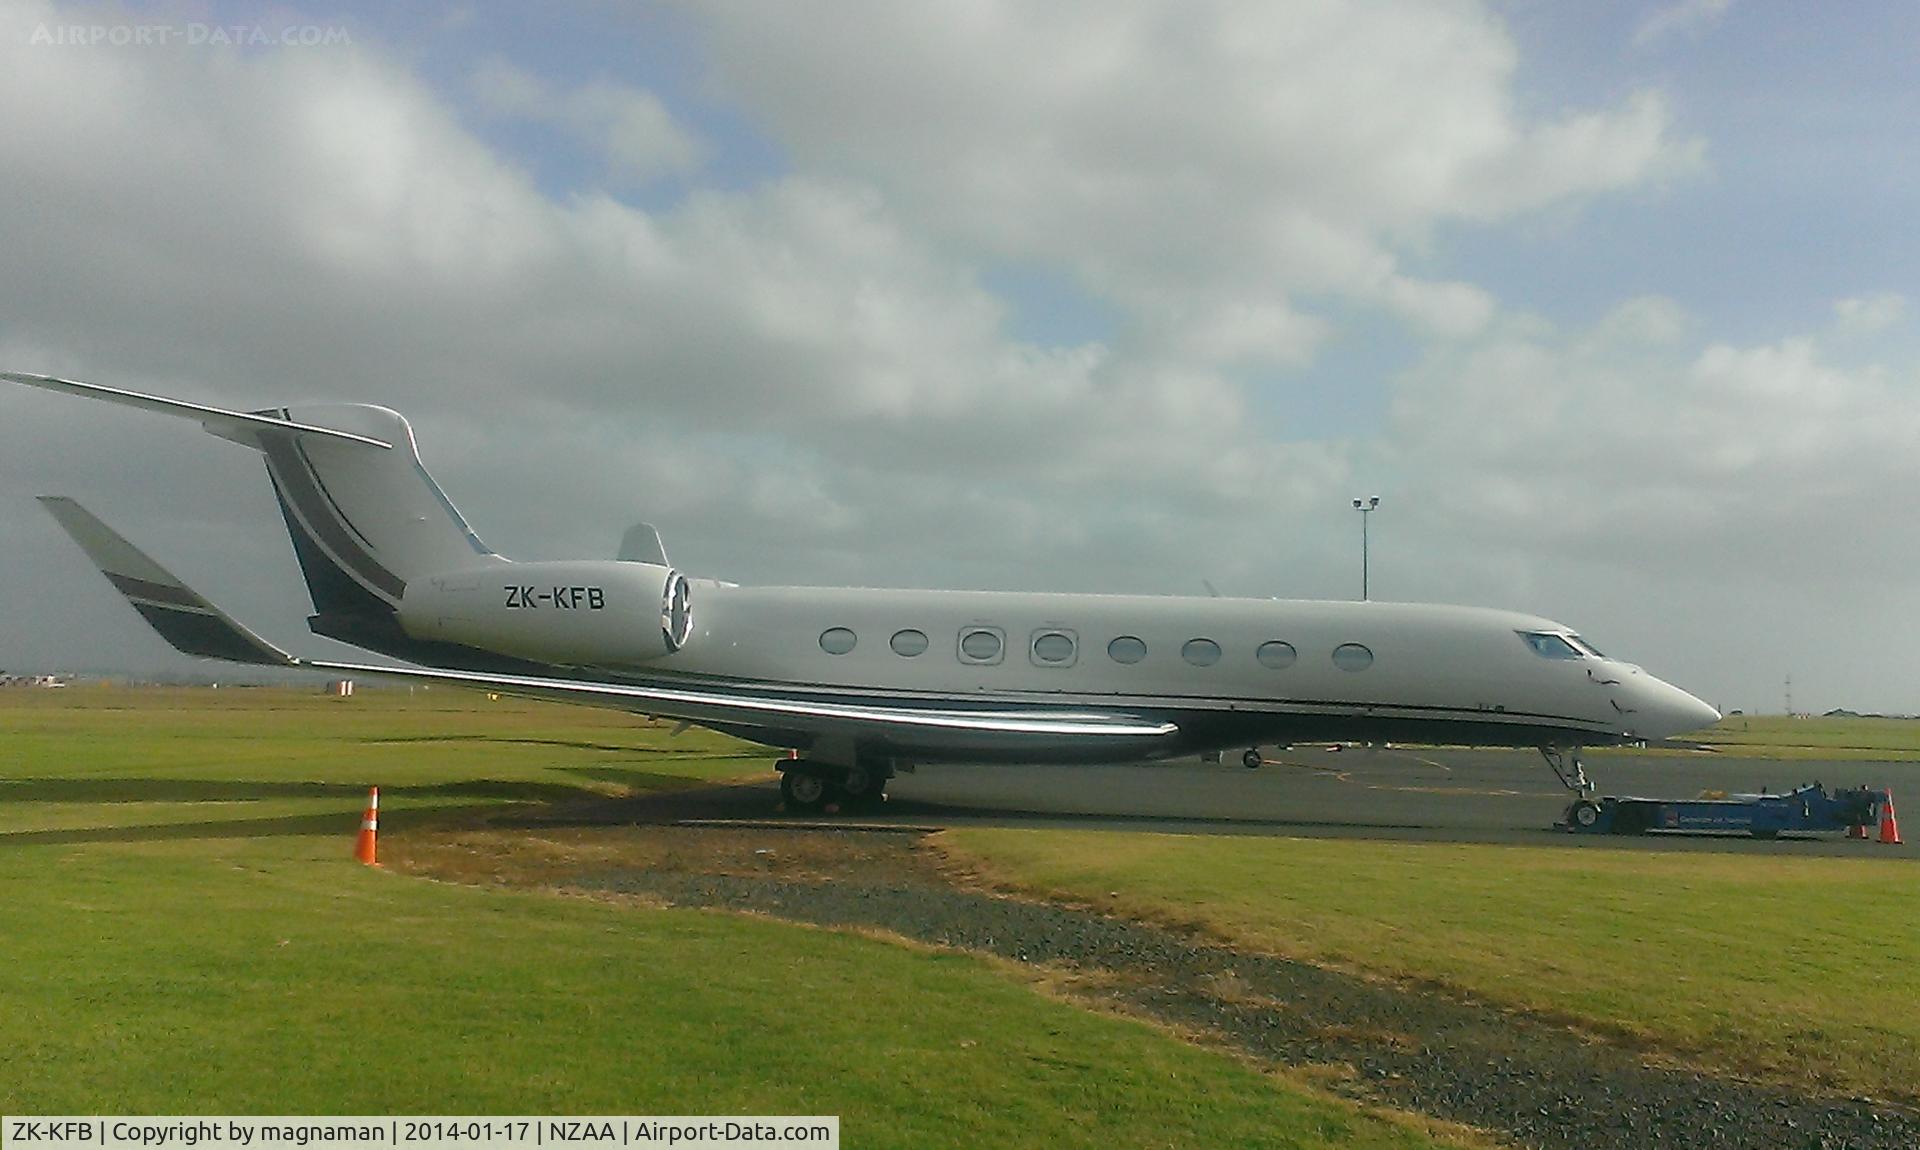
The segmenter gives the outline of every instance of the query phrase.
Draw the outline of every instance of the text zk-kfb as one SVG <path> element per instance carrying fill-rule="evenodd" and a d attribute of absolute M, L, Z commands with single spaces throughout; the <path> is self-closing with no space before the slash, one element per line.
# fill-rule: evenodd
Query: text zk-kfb
<path fill-rule="evenodd" d="M 503 588 L 506 594 L 505 608 L 518 610 L 549 608 L 567 610 L 601 610 L 606 606 L 603 588 L 596 586 L 567 586 L 539 587 L 523 585 L 510 585 Z"/>

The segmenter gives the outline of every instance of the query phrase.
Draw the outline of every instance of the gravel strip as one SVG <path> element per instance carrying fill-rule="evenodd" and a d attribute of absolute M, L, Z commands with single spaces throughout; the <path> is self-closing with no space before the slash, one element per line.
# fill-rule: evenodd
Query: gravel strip
<path fill-rule="evenodd" d="M 1647 1066 L 1634 1053 L 1541 1022 L 1437 995 L 1383 985 L 1304 963 L 1234 950 L 1152 926 L 1110 919 L 1089 911 L 931 886 L 817 882 L 747 875 L 706 875 L 623 869 L 578 876 L 567 884 L 578 888 L 647 895 L 683 906 L 749 911 L 823 926 L 880 928 L 919 941 L 1099 975 L 1079 991 L 1200 1032 L 1270 1062 L 1292 1065 L 1348 1065 L 1358 1073 L 1333 1089 L 1497 1132 L 1527 1147 L 1611 1150 L 1621 1147 L 1774 1147 L 1828 1150 L 1913 1150 L 1920 1145 L 1920 1118 L 1866 1101 L 1822 1098 L 1690 1071 Z"/>

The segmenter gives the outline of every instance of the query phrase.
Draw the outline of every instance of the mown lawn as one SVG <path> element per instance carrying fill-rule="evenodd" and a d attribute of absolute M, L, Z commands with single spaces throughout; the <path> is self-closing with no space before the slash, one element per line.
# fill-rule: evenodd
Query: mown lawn
<path fill-rule="evenodd" d="M 766 753 L 691 732 L 678 740 L 621 716 L 473 696 L 319 698 L 293 692 L 72 692 L 0 695 L 0 886 L 6 977 L 0 980 L 0 1113 L 595 1113 L 839 1114 L 845 1146 L 1237 1146 L 1407 1148 L 1446 1144 L 1131 1021 L 1093 1014 L 1046 997 L 984 960 L 754 919 L 552 894 L 452 886 L 362 867 L 347 860 L 364 785 L 377 781 L 402 811 L 396 833 L 418 833 L 438 813 L 763 772 Z"/>
<path fill-rule="evenodd" d="M 1920 759 L 1920 720 L 1864 717 L 1809 717 L 1775 716 L 1730 716 L 1702 732 L 1686 737 L 1732 754 L 1771 758 L 1906 761 Z"/>
<path fill-rule="evenodd" d="M 1920 1102 L 1920 869 L 1895 859 L 1812 858 L 1212 836 L 969 829 L 945 832 L 941 841 L 957 859 L 1001 882 L 1159 920 L 1190 923 L 1261 949 L 1421 983 L 1441 983 L 1490 1001 L 1558 1017 L 1736 1070 Z"/>

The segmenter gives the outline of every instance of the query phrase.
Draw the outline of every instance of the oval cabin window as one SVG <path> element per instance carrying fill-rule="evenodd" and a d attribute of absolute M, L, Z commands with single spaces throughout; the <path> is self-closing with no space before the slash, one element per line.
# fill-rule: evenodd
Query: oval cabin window
<path fill-rule="evenodd" d="M 820 635 L 819 645 L 825 652 L 835 655 L 843 655 L 852 651 L 856 645 L 857 638 L 854 632 L 846 628 L 836 627 L 825 631 Z"/>
<path fill-rule="evenodd" d="M 890 640 L 891 649 L 897 654 L 903 657 L 917 657 L 929 648 L 929 639 L 925 633 L 915 629 L 904 629 L 895 633 Z"/>
<path fill-rule="evenodd" d="M 1374 656 L 1370 649 L 1357 643 L 1347 643 L 1336 647 L 1332 654 L 1332 660 L 1337 667 L 1345 671 L 1354 672 L 1362 671 L 1370 667 L 1374 660 Z"/>
<path fill-rule="evenodd" d="M 1002 639 L 999 633 L 991 629 L 981 628 L 963 632 L 960 642 L 960 648 L 964 661 L 979 664 L 997 662 L 1002 651 Z"/>
<path fill-rule="evenodd" d="M 1046 665 L 1063 665 L 1073 662 L 1076 646 L 1073 636 L 1062 632 L 1041 632 L 1033 638 L 1032 654 L 1035 661 Z"/>
<path fill-rule="evenodd" d="M 1297 651 L 1291 644 L 1280 641 L 1269 641 L 1261 645 L 1255 653 L 1259 664 L 1272 669 L 1283 669 L 1293 666 L 1297 659 Z"/>
<path fill-rule="evenodd" d="M 1182 658 L 1190 664 L 1197 666 L 1210 666 L 1218 662 L 1221 657 L 1221 649 L 1217 643 L 1209 639 L 1195 638 L 1183 645 Z"/>
<path fill-rule="evenodd" d="M 1123 664 L 1133 664 L 1141 662 L 1147 656 L 1147 647 L 1143 640 L 1133 636 L 1121 636 L 1115 638 L 1108 644 L 1107 651 L 1113 661 Z"/>

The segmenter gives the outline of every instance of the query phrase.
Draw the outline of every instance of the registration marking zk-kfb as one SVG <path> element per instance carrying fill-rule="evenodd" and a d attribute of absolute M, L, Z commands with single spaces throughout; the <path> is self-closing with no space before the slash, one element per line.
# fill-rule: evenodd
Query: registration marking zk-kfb
<path fill-rule="evenodd" d="M 507 609 L 536 609 L 544 607 L 568 610 L 602 610 L 605 605 L 604 590 L 597 586 L 556 586 L 544 589 L 526 585 L 510 585 L 505 587 Z"/>

